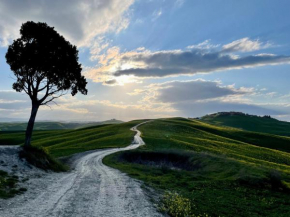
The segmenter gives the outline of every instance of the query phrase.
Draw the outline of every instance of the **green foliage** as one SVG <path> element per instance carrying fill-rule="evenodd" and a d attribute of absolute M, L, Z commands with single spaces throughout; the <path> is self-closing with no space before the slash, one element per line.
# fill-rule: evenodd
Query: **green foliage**
<path fill-rule="evenodd" d="M 283 136 L 290 136 L 290 123 L 288 122 L 280 121 L 275 119 L 268 116 L 261 117 L 252 115 L 248 115 L 241 113 L 226 112 L 222 113 L 218 113 L 210 115 L 207 115 L 201 118 L 200 120 L 207 123 L 221 126 L 225 126 L 237 128 L 245 130 L 263 133 L 273 134 Z"/>
<path fill-rule="evenodd" d="M 57 92 L 71 89 L 71 94 L 74 95 L 79 91 L 83 94 L 87 94 L 86 84 L 87 84 L 85 77 L 81 75 L 81 64 L 78 63 L 78 52 L 77 47 L 72 45 L 54 30 L 54 28 L 49 26 L 45 23 L 36 23 L 32 21 L 29 21 L 21 25 L 20 33 L 21 37 L 15 40 L 9 47 L 6 56 L 7 63 L 8 63 L 16 78 L 16 82 L 12 86 L 18 93 L 23 91 L 28 94 L 33 102 L 39 105 L 43 103 L 47 97 L 53 97 Z M 43 91 L 44 95 L 38 100 L 38 93 Z"/>
<path fill-rule="evenodd" d="M 170 192 L 166 192 L 162 199 L 162 204 L 160 208 L 161 211 L 164 212 L 168 213 L 170 216 L 175 217 L 187 217 L 191 216 L 192 209 L 190 200 L 187 198 L 182 197 L 182 196 L 175 192 L 174 193 Z"/>
<path fill-rule="evenodd" d="M 19 188 L 17 187 L 18 177 L 16 176 L 11 176 L 7 174 L 9 173 L 0 170 L 0 198 L 6 199 L 12 197 L 16 194 L 20 193 L 27 190 L 24 188 Z"/>
<path fill-rule="evenodd" d="M 288 152 L 275 150 L 276 146 L 281 147 L 287 145 L 288 138 L 239 130 L 206 124 L 199 121 L 180 118 L 172 118 L 170 119 L 162 119 L 153 121 L 139 127 L 146 145 L 132 151 L 118 153 L 105 157 L 104 163 L 125 172 L 130 176 L 141 180 L 152 187 L 164 191 L 176 192 L 179 196 L 173 195 L 170 203 L 163 200 L 163 208 L 172 216 L 180 212 L 180 216 L 228 216 L 290 216 L 290 200 L 289 191 L 290 175 L 290 166 L 289 162 L 290 156 Z M 190 214 L 187 213 L 186 203 L 180 201 L 190 201 Z M 255 145 L 251 144 L 252 139 L 257 137 Z M 269 148 L 270 141 L 276 142 Z"/>
<path fill-rule="evenodd" d="M 48 153 L 45 149 L 41 147 L 26 146 L 25 145 L 21 151 L 20 150 L 19 157 L 22 158 L 23 158 L 27 160 L 30 164 L 35 166 L 44 170 L 51 170 L 57 172 L 62 172 L 68 170 L 68 167 L 67 167 L 51 156 Z"/>

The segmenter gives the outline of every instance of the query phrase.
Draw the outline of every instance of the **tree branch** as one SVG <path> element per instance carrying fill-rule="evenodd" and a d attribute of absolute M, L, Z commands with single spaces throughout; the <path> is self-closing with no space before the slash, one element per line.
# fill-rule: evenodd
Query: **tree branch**
<path fill-rule="evenodd" d="M 66 94 L 67 93 L 62 93 L 58 96 L 55 96 L 48 100 L 42 103 L 39 104 L 42 105 L 46 105 L 50 102 L 51 102 L 55 99 L 56 99 Z M 56 102 L 53 103 L 58 104 Z"/>

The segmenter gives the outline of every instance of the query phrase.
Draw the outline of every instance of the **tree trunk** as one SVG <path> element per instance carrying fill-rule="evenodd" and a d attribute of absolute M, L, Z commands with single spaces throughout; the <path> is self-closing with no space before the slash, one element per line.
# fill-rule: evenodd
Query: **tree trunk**
<path fill-rule="evenodd" d="M 39 106 L 38 104 L 32 103 L 31 115 L 27 126 L 26 132 L 25 145 L 24 143 L 25 147 L 27 147 L 31 145 L 31 143 L 32 134 L 33 130 L 35 121 Z"/>

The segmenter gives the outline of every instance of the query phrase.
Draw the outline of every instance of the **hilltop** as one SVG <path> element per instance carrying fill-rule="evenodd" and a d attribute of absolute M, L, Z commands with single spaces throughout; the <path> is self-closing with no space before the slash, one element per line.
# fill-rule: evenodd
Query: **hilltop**
<path fill-rule="evenodd" d="M 203 122 L 215 125 L 231 127 L 237 128 L 249 131 L 279 135 L 284 136 L 290 136 L 290 122 L 281 121 L 266 115 L 262 116 L 251 115 L 240 112 L 220 112 L 201 117 L 200 120 Z"/>
<path fill-rule="evenodd" d="M 97 122 L 52 122 L 48 121 L 36 122 L 34 126 L 34 130 L 58 130 L 73 129 L 77 129 L 95 126 L 107 124 L 119 124 L 124 122 L 119 120 L 113 119 L 110 120 Z M 0 122 L 0 131 L 25 131 L 27 126 L 27 122 Z"/>

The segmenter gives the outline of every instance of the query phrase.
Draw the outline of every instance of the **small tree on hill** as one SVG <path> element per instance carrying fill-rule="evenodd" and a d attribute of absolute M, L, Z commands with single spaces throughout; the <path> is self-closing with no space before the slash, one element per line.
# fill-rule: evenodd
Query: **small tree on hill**
<path fill-rule="evenodd" d="M 78 52 L 77 48 L 64 39 L 64 37 L 58 34 L 53 27 L 49 27 L 46 23 L 37 23 L 30 21 L 22 24 L 20 31 L 21 37 L 15 41 L 10 45 L 6 54 L 6 60 L 14 74 L 16 78 L 13 88 L 18 92 L 24 92 L 30 97 L 32 105 L 31 114 L 26 131 L 25 147 L 30 146 L 33 128 L 35 120 L 38 110 L 41 105 L 46 105 L 56 99 L 63 95 L 70 90 L 73 97 L 78 91 L 83 94 L 87 94 L 86 84 L 87 84 L 85 77 L 81 75 L 82 68 L 78 61 Z"/>

